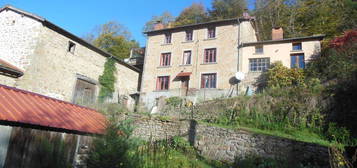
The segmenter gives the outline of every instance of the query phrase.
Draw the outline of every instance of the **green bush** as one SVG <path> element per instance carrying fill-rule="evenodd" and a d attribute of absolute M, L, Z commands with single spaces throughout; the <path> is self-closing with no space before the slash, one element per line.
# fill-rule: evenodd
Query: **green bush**
<path fill-rule="evenodd" d="M 139 145 L 139 141 L 131 137 L 133 130 L 130 120 L 121 121 L 119 117 L 123 112 L 124 110 L 114 105 L 109 105 L 102 106 L 101 111 L 108 116 L 108 122 L 106 130 L 104 135 L 96 137 L 93 141 L 93 145 L 90 150 L 89 154 L 88 163 L 89 168 L 93 167 L 110 168 L 124 168 L 139 167 L 140 162 L 140 158 L 134 154 L 137 149 Z"/>
<path fill-rule="evenodd" d="M 300 85 L 304 85 L 305 75 L 304 77 L 304 72 L 302 69 L 296 68 L 291 68 L 286 67 L 279 61 L 272 64 L 270 69 L 265 73 L 267 81 L 266 82 L 268 87 L 286 87 Z"/>
<path fill-rule="evenodd" d="M 167 105 L 174 107 L 178 107 L 182 105 L 183 101 L 184 100 L 180 97 L 175 96 L 173 97 L 172 97 L 165 99 Z"/>

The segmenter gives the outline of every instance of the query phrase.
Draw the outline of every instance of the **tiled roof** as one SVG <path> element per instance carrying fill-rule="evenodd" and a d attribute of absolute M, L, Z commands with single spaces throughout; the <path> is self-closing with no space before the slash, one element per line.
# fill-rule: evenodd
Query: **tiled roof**
<path fill-rule="evenodd" d="M 27 126 L 63 132 L 86 134 L 100 134 L 104 132 L 106 120 L 105 116 L 92 109 L 76 105 L 63 101 L 48 97 L 38 94 L 2 85 L 0 83 L 0 124 L 6 124 L 18 126 Z"/>

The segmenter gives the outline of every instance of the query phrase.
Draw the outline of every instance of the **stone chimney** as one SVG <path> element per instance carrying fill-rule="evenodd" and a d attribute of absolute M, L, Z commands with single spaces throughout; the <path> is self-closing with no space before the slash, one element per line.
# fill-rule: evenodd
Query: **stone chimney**
<path fill-rule="evenodd" d="M 250 19 L 251 18 L 248 12 L 248 9 L 244 9 L 243 16 L 244 19 Z"/>
<path fill-rule="evenodd" d="M 163 29 L 165 28 L 164 23 L 163 25 L 161 21 L 157 21 L 154 26 L 154 30 L 158 30 Z"/>
<path fill-rule="evenodd" d="M 272 40 L 282 40 L 284 38 L 283 35 L 283 28 L 281 27 L 274 27 L 272 30 Z"/>

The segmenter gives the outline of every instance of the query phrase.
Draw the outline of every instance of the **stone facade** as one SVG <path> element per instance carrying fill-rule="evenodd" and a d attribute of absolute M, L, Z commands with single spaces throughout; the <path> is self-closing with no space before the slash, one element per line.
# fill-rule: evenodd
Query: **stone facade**
<path fill-rule="evenodd" d="M 194 145 L 201 155 L 209 159 L 222 161 L 233 162 L 237 159 L 241 159 L 251 156 L 257 156 L 267 158 L 281 159 L 295 165 L 299 163 L 313 162 L 321 167 L 328 167 L 328 158 L 329 156 L 327 147 L 321 146 L 316 144 L 308 143 L 261 134 L 257 134 L 242 130 L 234 130 L 199 124 L 195 121 L 164 121 L 157 119 L 145 119 L 141 118 L 136 120 L 135 125 L 134 136 L 153 141 L 163 139 L 167 139 L 176 136 L 185 136 L 189 142 Z"/>
<path fill-rule="evenodd" d="M 73 102 L 74 92 L 76 83 L 80 76 L 90 80 L 95 86 L 95 97 L 97 97 L 100 87 L 98 82 L 99 76 L 103 74 L 104 64 L 108 56 L 90 46 L 77 37 L 70 36 L 58 27 L 48 26 L 40 20 L 36 19 L 27 13 L 21 14 L 22 11 L 12 8 L 0 10 L 0 58 L 20 68 L 24 71 L 24 75 L 17 79 L 1 76 L 0 79 L 1 84 L 8 85 L 66 101 Z M 115 84 L 115 91 L 112 102 L 118 102 L 121 98 L 125 99 L 125 103 L 132 109 L 135 104 L 135 100 L 130 95 L 137 93 L 139 76 L 139 71 L 135 68 L 118 61 L 116 64 L 117 72 L 116 71 L 117 81 Z M 75 47 L 73 52 L 68 51 L 69 43 L 73 43 Z"/>
<path fill-rule="evenodd" d="M 237 71 L 238 59 L 238 35 L 241 42 L 252 42 L 256 41 L 255 32 L 251 20 L 244 20 L 239 23 L 237 19 L 231 20 L 233 21 L 218 24 L 212 23 L 199 27 L 189 27 L 177 30 L 169 30 L 156 33 L 148 33 L 145 59 L 141 89 L 141 100 L 145 103 L 148 108 L 152 108 L 155 104 L 156 99 L 160 97 L 185 96 L 182 92 L 181 81 L 175 79 L 179 72 L 191 72 L 188 91 L 187 98 L 195 102 L 228 95 L 233 84 L 230 81 Z M 205 89 L 201 88 L 201 75 L 205 73 L 216 73 L 217 79 L 216 88 Z M 156 88 L 157 76 L 170 76 L 169 90 L 159 91 Z M 204 51 L 209 48 L 216 48 L 216 63 L 204 63 Z M 171 65 L 164 67 L 160 66 L 160 58 L 161 54 L 171 52 Z M 183 51 L 191 51 L 191 64 L 187 65 L 183 65 Z M 207 39 L 208 27 L 215 26 L 215 38 Z M 185 41 L 186 30 L 193 30 L 193 37 L 192 41 Z M 165 33 L 172 32 L 171 44 L 164 44 Z"/>
<path fill-rule="evenodd" d="M 175 28 L 170 28 L 148 32 L 147 46 L 146 51 L 141 89 L 141 99 L 146 105 L 146 107 L 150 109 L 156 106 L 159 99 L 175 96 L 185 97 L 193 102 L 197 102 L 219 97 L 228 97 L 248 92 L 255 92 L 261 73 L 265 70 L 251 71 L 251 59 L 269 58 L 267 65 L 276 61 L 282 61 L 283 65 L 290 67 L 292 55 L 304 55 L 304 62 L 308 62 L 312 56 L 320 53 L 320 41 L 324 36 L 315 36 L 285 39 L 278 39 L 266 41 L 257 41 L 256 32 L 254 24 L 255 20 L 251 19 L 236 19 L 232 22 L 212 22 L 195 25 L 191 25 Z M 201 87 L 202 77 L 206 73 L 216 73 L 216 78 L 215 87 L 207 89 Z M 204 63 L 204 51 L 209 48 L 216 48 L 216 61 L 213 63 Z M 187 92 L 183 92 L 185 89 L 182 84 L 182 80 L 177 80 L 177 75 L 181 72 L 186 72 L 191 73 L 189 77 L 189 88 Z M 164 90 L 157 90 L 157 81 L 159 76 L 169 76 L 169 88 Z M 171 53 L 171 62 L 169 66 L 160 66 L 161 53 Z M 187 65 L 182 65 L 184 51 L 191 51 L 191 64 Z M 212 39 L 207 39 L 208 29 L 215 26 L 216 33 L 216 37 Z M 185 41 L 186 33 L 189 30 L 193 30 L 193 40 L 189 42 Z M 246 75 L 244 80 L 238 81 L 235 77 L 236 72 L 242 72 Z M 171 33 L 171 43 L 165 44 L 165 38 L 167 33 Z M 293 44 L 297 43 L 301 44 L 301 49 L 297 50 L 293 50 Z M 256 53 L 256 46 L 261 46 L 263 52 Z M 257 62 L 255 66 L 261 66 L 261 62 Z M 280 27 L 281 37 L 284 30 Z"/>

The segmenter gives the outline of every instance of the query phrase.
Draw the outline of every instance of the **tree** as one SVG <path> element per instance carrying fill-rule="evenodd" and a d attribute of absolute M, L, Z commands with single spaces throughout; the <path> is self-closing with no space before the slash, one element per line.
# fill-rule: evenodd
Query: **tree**
<path fill-rule="evenodd" d="M 309 36 L 317 34 L 326 34 L 327 38 L 332 38 L 337 35 L 346 30 L 356 28 L 357 20 L 357 2 L 352 2 L 352 0 L 256 0 L 256 8 L 253 14 L 256 16 L 257 20 L 258 33 L 262 40 L 267 40 L 271 39 L 271 28 L 279 26 L 284 28 L 284 35 L 286 38 L 293 37 Z"/>
<path fill-rule="evenodd" d="M 90 43 L 91 43 L 100 36 L 104 34 L 111 34 L 114 36 L 121 36 L 125 37 L 125 39 L 129 41 L 131 38 L 131 34 L 125 26 L 115 21 L 110 21 L 101 25 L 95 26 L 92 31 L 88 33 L 83 36 L 83 39 Z"/>
<path fill-rule="evenodd" d="M 150 31 L 154 29 L 154 25 L 158 22 L 160 22 L 165 25 L 167 26 L 168 25 L 175 20 L 175 17 L 170 14 L 172 13 L 168 12 L 164 12 L 164 13 L 158 16 L 154 16 L 147 22 L 146 23 L 143 28 L 143 32 L 145 32 Z"/>
<path fill-rule="evenodd" d="M 106 34 L 102 34 L 97 38 L 93 41 L 93 44 L 99 48 L 111 54 L 117 58 L 120 59 L 124 59 L 129 57 L 130 55 L 130 50 L 133 48 L 138 48 L 139 46 L 137 42 L 132 40 L 133 41 L 128 41 L 124 36 L 116 35 L 113 33 L 108 33 Z"/>
<path fill-rule="evenodd" d="M 205 9 L 205 8 L 202 3 L 193 3 L 192 5 L 184 9 L 176 19 L 174 25 L 177 26 L 192 24 L 199 23 L 206 21 L 208 19 L 207 12 Z"/>
<path fill-rule="evenodd" d="M 133 129 L 131 122 L 127 120 L 119 121 L 120 116 L 124 113 L 123 109 L 112 104 L 108 104 L 102 107 L 101 107 L 100 111 L 108 116 L 108 123 L 105 134 L 101 136 L 96 137 L 93 142 L 93 146 L 91 148 L 89 153 L 88 164 L 88 168 L 95 168 L 99 167 L 104 168 L 129 168 L 142 167 L 138 165 L 141 163 L 138 156 L 131 153 L 132 151 L 136 151 L 138 146 L 138 141 L 130 136 L 132 135 Z"/>
<path fill-rule="evenodd" d="M 137 48 L 140 46 L 139 45 L 135 40 L 131 40 L 131 34 L 127 29 L 126 27 L 116 22 L 112 21 L 109 22 L 99 26 L 96 26 L 92 32 L 85 35 L 84 39 L 90 43 L 91 43 L 97 47 L 111 54 L 117 58 L 120 59 L 124 59 L 129 57 L 130 55 L 130 50 L 133 48 Z"/>
<path fill-rule="evenodd" d="M 227 19 L 232 18 L 237 18 L 241 16 L 246 8 L 247 8 L 247 5 L 245 0 L 213 0 L 212 4 L 212 8 L 210 11 L 209 9 L 210 19 L 211 20 Z"/>
<path fill-rule="evenodd" d="M 273 27 L 283 27 L 284 31 L 284 36 L 287 37 L 296 36 L 295 27 L 295 18 L 296 12 L 294 7 L 295 1 L 293 0 L 257 0 L 255 6 L 256 4 L 256 8 L 254 14 L 257 19 L 257 24 L 259 36 L 262 40 L 271 40 L 271 32 Z"/>

